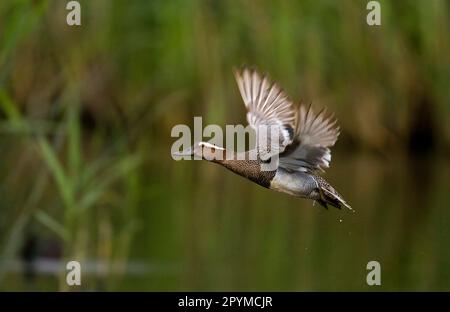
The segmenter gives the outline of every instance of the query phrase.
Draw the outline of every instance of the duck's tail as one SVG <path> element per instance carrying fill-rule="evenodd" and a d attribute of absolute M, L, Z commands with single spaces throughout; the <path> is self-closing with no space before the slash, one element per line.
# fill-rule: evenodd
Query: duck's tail
<path fill-rule="evenodd" d="M 317 201 L 324 207 L 328 209 L 328 205 L 330 205 L 340 209 L 343 207 L 353 210 L 351 207 L 343 198 L 326 180 L 319 176 L 315 176 L 318 185 L 320 197 Z"/>

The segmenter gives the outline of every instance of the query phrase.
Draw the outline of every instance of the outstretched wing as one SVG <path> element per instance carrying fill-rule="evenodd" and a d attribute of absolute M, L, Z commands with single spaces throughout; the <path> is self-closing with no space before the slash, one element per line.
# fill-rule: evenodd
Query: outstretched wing
<path fill-rule="evenodd" d="M 280 166 L 286 169 L 301 171 L 308 171 L 323 170 L 328 167 L 331 160 L 331 153 L 329 147 L 333 146 L 337 140 L 339 135 L 339 128 L 336 124 L 337 120 L 332 117 L 327 117 L 324 109 L 317 114 L 315 114 L 310 106 L 307 108 L 301 104 L 299 109 L 296 132 L 294 142 L 284 153 L 280 155 Z"/>
<path fill-rule="evenodd" d="M 243 70 L 235 71 L 235 77 L 242 97 L 247 110 L 247 119 L 250 125 L 255 129 L 258 141 L 263 137 L 268 140 L 264 147 L 258 143 L 258 151 L 261 158 L 265 160 L 275 153 L 281 153 L 293 142 L 297 117 L 297 110 L 281 88 L 277 84 L 273 83 L 265 76 L 260 75 L 257 71 L 244 68 Z M 270 132 L 279 134 L 279 140 L 270 140 L 271 137 Z M 267 148 L 270 148 L 270 152 Z"/>

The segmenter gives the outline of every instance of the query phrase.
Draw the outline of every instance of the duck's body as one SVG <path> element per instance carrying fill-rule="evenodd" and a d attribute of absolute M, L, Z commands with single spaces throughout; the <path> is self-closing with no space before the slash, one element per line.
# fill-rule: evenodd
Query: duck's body
<path fill-rule="evenodd" d="M 282 168 L 278 168 L 276 174 L 271 182 L 270 189 L 276 190 L 282 192 L 288 193 L 288 194 L 317 201 L 326 208 L 328 204 L 338 208 L 345 207 L 350 208 L 350 207 L 336 190 L 324 179 L 320 176 L 304 172 L 290 172 Z"/>
<path fill-rule="evenodd" d="M 327 204 L 340 208 L 343 206 L 350 208 L 343 198 L 325 179 L 315 174 L 301 171 L 292 171 L 279 167 L 275 170 L 271 171 L 264 171 L 260 169 L 263 162 L 258 156 L 258 160 L 250 160 L 249 152 L 245 152 L 243 156 L 244 160 L 238 160 L 237 153 L 232 160 L 220 159 L 211 161 L 223 166 L 229 170 L 266 188 L 285 193 L 298 197 L 310 199 L 317 201 L 323 206 L 327 208 Z M 207 153 L 207 147 L 203 146 L 203 152 Z"/>
<path fill-rule="evenodd" d="M 255 129 L 257 136 L 265 138 L 267 144 L 258 143 L 256 149 L 239 154 L 235 153 L 227 153 L 225 149 L 207 142 L 199 142 L 182 155 L 195 155 L 219 164 L 236 173 L 264 187 L 299 197 L 311 199 L 318 202 L 325 207 L 329 204 L 338 208 L 344 206 L 350 208 L 341 195 L 327 182 L 316 173 L 328 167 L 331 160 L 331 154 L 328 147 L 333 146 L 339 136 L 339 128 L 335 125 L 336 121 L 326 117 L 323 110 L 318 114 L 313 113 L 311 107 L 307 108 L 303 106 L 296 108 L 279 87 L 260 75 L 255 71 L 245 70 L 236 73 L 236 77 L 241 94 L 248 111 L 247 116 L 250 125 Z M 263 130 L 268 128 L 275 129 L 278 137 L 267 139 L 267 132 L 263 134 Z M 266 166 L 275 158 L 278 160 L 275 168 Z M 228 154 L 234 156 L 227 159 Z"/>

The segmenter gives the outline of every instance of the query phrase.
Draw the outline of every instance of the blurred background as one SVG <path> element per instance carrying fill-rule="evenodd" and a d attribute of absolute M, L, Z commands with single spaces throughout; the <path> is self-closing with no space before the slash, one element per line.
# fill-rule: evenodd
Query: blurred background
<path fill-rule="evenodd" d="M 9 0 L 0 2 L 0 290 L 124 290 L 128 291 L 201 290 L 450 290 L 450 17 L 450 1 L 380 1 L 382 26 L 367 26 L 367 0 L 330 1 L 169 1 L 81 0 L 81 26 L 66 25 L 66 0 Z M 193 116 L 202 116 L 204 124 L 246 124 L 244 107 L 233 77 L 233 68 L 244 64 L 255 66 L 279 82 L 293 99 L 301 99 L 317 108 L 326 106 L 338 117 L 342 132 L 333 152 L 333 161 L 325 176 L 356 210 L 355 214 L 335 209 L 326 210 L 307 201 L 262 188 L 215 165 L 196 161 L 175 162 L 170 156 L 172 126 L 179 124 L 193 125 Z M 65 266 L 68 260 L 80 261 L 82 272 L 81 286 L 67 287 Z M 381 263 L 382 286 L 369 287 L 366 283 L 366 264 L 373 259 Z"/>

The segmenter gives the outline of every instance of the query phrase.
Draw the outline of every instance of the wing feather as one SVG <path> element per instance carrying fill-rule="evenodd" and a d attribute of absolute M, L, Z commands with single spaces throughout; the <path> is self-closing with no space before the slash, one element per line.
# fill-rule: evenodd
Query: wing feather
<path fill-rule="evenodd" d="M 297 129 L 294 142 L 284 153 L 280 155 L 280 166 L 290 170 L 309 171 L 323 170 L 328 167 L 331 160 L 331 153 L 329 147 L 333 146 L 338 138 L 339 134 L 339 128 L 337 125 L 337 121 L 333 116 L 327 117 L 326 109 L 322 109 L 319 113 L 315 114 L 310 106 L 307 108 L 301 104 L 299 110 L 297 124 Z"/>
<path fill-rule="evenodd" d="M 235 77 L 243 100 L 247 110 L 247 119 L 250 126 L 254 128 L 258 138 L 263 126 L 276 127 L 281 135 L 279 140 L 273 140 L 269 142 L 270 150 L 280 154 L 280 166 L 290 170 L 310 171 L 323 170 L 328 167 L 331 160 L 331 153 L 329 147 L 334 145 L 339 135 L 339 129 L 336 118 L 328 115 L 325 109 L 320 110 L 316 115 L 313 111 L 310 104 L 309 108 L 303 105 L 297 108 L 280 87 L 266 76 L 261 75 L 256 71 L 246 68 L 235 71 Z M 261 147 L 257 146 L 260 157 L 266 159 L 273 155 Z"/>
<path fill-rule="evenodd" d="M 297 118 L 297 110 L 293 103 L 284 92 L 277 84 L 270 81 L 266 76 L 260 75 L 257 71 L 244 68 L 245 69 L 235 71 L 235 76 L 242 98 L 247 109 L 247 119 L 251 127 L 255 130 L 258 137 L 261 127 L 275 127 L 280 134 L 279 140 L 271 141 L 266 145 L 270 145 L 270 150 L 279 153 L 283 152 L 287 146 L 293 142 Z M 263 159 L 270 157 L 266 149 L 258 148 L 258 150 Z"/>

